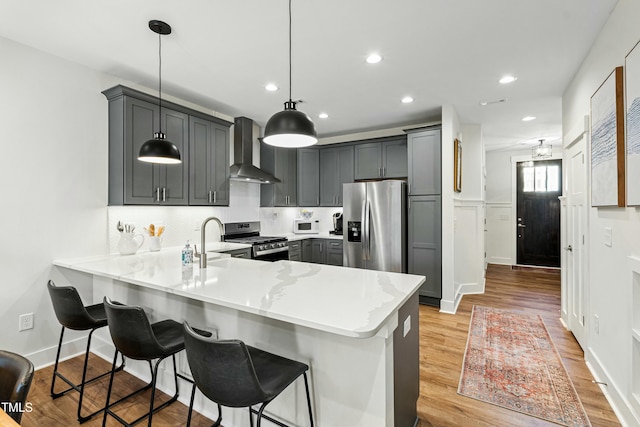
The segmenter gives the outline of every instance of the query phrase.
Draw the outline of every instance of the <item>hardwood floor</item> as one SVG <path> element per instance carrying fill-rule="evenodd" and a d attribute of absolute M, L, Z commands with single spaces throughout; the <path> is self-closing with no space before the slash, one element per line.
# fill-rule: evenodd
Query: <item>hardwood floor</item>
<path fill-rule="evenodd" d="M 566 331 L 560 322 L 560 276 L 558 272 L 522 270 L 513 270 L 505 266 L 490 265 L 487 271 L 485 294 L 464 296 L 456 315 L 443 314 L 433 307 L 420 306 L 421 360 L 421 393 L 418 403 L 419 427 L 474 426 L 555 426 L 548 422 L 459 395 L 457 390 L 466 343 L 471 310 L 474 304 L 540 314 L 561 356 L 593 426 L 616 426 L 620 425 L 599 388 L 595 385 L 583 359 L 583 353 L 571 333 Z M 53 401 L 49 394 L 52 366 L 36 372 L 28 400 L 33 403 L 33 412 L 23 414 L 22 425 L 26 427 L 78 425 L 76 414 L 78 393 L 70 393 Z M 153 426 L 180 426 L 186 423 L 187 408 L 177 401 L 154 416 Z M 122 404 L 117 412 L 130 421 L 144 412 L 148 406 L 148 391 L 130 403 Z M 85 399 L 88 409 L 99 407 L 105 400 L 108 377 L 87 388 Z M 120 395 L 143 383 L 126 373 L 119 373 L 114 392 Z M 81 357 L 64 362 L 63 371 L 76 380 L 81 369 Z M 90 376 L 110 368 L 110 364 L 92 355 Z M 196 414 L 192 426 L 210 426 L 212 421 Z M 102 416 L 97 416 L 83 425 L 90 427 L 102 425 Z M 119 425 L 114 419 L 109 419 L 107 425 Z M 188 395 L 191 390 L 182 390 L 182 395 Z"/>
<path fill-rule="evenodd" d="M 560 321 L 560 271 L 528 269 L 512 270 L 509 266 L 489 265 L 486 275 L 486 286 L 484 294 L 464 296 L 455 315 L 443 314 L 433 307 L 420 306 L 421 360 L 421 392 L 418 404 L 418 414 L 421 420 L 420 427 L 441 426 L 510 426 L 557 426 L 555 424 L 473 399 L 458 395 L 457 391 L 466 344 L 471 313 L 474 304 L 541 315 L 577 391 L 593 426 L 620 426 L 619 422 L 598 386 L 592 382 L 593 378 L 585 364 L 583 352 L 571 333 L 564 328 Z"/>

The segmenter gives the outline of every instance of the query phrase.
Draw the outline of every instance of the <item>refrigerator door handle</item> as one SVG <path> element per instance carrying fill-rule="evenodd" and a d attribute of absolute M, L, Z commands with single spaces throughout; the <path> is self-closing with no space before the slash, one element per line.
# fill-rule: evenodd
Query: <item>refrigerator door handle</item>
<path fill-rule="evenodd" d="M 367 202 L 366 198 L 362 200 L 361 217 L 361 231 L 360 229 L 361 237 L 361 243 L 362 259 L 365 260 L 367 259 L 366 249 L 366 208 Z"/>
<path fill-rule="evenodd" d="M 370 223 L 371 207 L 370 202 L 367 198 L 365 202 L 365 207 L 363 227 L 364 231 L 363 232 L 363 241 L 365 260 L 369 261 L 371 260 L 370 249 Z"/>

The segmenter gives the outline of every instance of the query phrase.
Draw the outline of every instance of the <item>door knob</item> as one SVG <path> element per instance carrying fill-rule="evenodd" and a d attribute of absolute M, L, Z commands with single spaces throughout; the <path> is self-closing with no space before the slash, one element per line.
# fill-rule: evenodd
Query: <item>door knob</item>
<path fill-rule="evenodd" d="M 572 247 L 573 246 L 569 245 L 568 246 L 564 248 L 564 249 L 568 251 L 572 251 Z"/>

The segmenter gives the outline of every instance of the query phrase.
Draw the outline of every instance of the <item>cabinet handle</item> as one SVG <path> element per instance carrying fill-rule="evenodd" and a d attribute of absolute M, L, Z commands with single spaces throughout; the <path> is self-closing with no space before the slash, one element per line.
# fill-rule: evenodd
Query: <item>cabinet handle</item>
<path fill-rule="evenodd" d="M 408 208 L 410 211 L 411 207 L 411 198 L 408 198 Z"/>
<path fill-rule="evenodd" d="M 160 200 L 160 187 L 157 187 L 156 190 L 156 201 L 159 202 Z"/>
<path fill-rule="evenodd" d="M 409 183 L 408 186 L 408 193 L 411 194 L 411 183 Z"/>
<path fill-rule="evenodd" d="M 382 177 L 382 168 L 379 168 L 379 177 Z"/>
<path fill-rule="evenodd" d="M 216 203 L 217 195 L 216 193 L 218 192 L 214 191 L 213 192 L 213 203 Z"/>
<path fill-rule="evenodd" d="M 208 191 L 208 203 L 211 204 L 212 202 L 212 191 Z"/>
<path fill-rule="evenodd" d="M 382 175 L 383 177 L 386 176 L 386 169 L 384 166 L 382 169 Z"/>
<path fill-rule="evenodd" d="M 167 188 L 163 187 L 162 192 L 162 201 L 165 202 L 166 202 L 166 189 Z"/>

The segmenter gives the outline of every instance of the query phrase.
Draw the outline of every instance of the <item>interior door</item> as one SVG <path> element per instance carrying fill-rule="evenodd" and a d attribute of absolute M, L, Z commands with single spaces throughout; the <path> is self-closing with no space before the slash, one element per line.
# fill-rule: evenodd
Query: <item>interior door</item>
<path fill-rule="evenodd" d="M 587 344 L 587 337 L 585 319 L 586 297 L 585 293 L 586 287 L 586 244 L 585 240 L 587 225 L 588 202 L 586 182 L 586 144 L 584 136 L 581 141 L 574 143 L 566 152 L 568 172 L 567 186 L 568 206 L 568 229 L 566 235 L 566 246 L 564 247 L 566 264 L 563 268 L 566 272 L 566 293 L 567 299 L 566 303 L 569 313 L 569 328 L 582 348 L 585 349 Z"/>
<path fill-rule="evenodd" d="M 562 192 L 562 167 L 561 160 L 547 160 L 532 162 L 517 162 L 517 221 L 516 225 L 517 245 L 517 264 L 554 267 L 560 267 L 560 202 L 558 198 Z"/>

